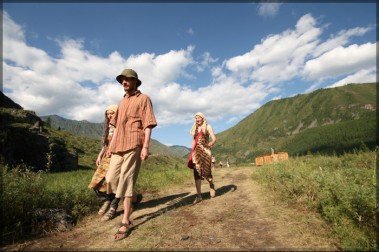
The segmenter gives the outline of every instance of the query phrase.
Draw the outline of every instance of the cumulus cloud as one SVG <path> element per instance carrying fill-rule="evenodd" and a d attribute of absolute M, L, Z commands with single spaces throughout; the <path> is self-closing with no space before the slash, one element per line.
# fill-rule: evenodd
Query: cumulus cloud
<path fill-rule="evenodd" d="M 266 92 L 262 84 L 252 84 L 247 87 L 242 86 L 233 78 L 221 74 L 212 85 L 196 88 L 177 83 L 178 78 L 196 78 L 186 70 L 192 66 L 199 71 L 212 68 L 217 61 L 207 52 L 202 54 L 198 63 L 193 59 L 194 45 L 180 50 L 172 50 L 163 54 L 144 53 L 123 58 L 117 51 L 113 52 L 106 57 L 95 55 L 85 49 L 85 41 L 79 39 L 63 38 L 55 39 L 60 49 L 60 54 L 54 58 L 41 49 L 31 46 L 25 41 L 23 28 L 16 24 L 5 12 L 4 31 L 4 86 L 7 95 L 26 108 L 35 111 L 40 115 L 59 114 L 68 118 L 78 120 L 99 121 L 103 120 L 103 110 L 109 104 L 118 102 L 124 93 L 122 87 L 113 79 L 120 72 L 114 72 L 121 65 L 129 66 L 137 71 L 142 82 L 141 90 L 147 93 L 152 98 L 160 126 L 185 123 L 192 119 L 194 111 L 207 111 L 208 118 L 220 120 L 234 114 L 241 116 L 245 115 L 259 107 L 259 102 L 266 96 Z M 218 105 L 209 109 L 210 101 Z"/>
<path fill-rule="evenodd" d="M 318 26 L 317 20 L 309 13 L 300 18 L 293 29 L 288 29 L 279 34 L 272 34 L 263 39 L 260 44 L 256 44 L 252 50 L 242 55 L 236 56 L 225 61 L 225 68 L 235 75 L 240 77 L 242 82 L 264 82 L 271 87 L 275 86 L 279 87 L 284 83 L 297 77 L 307 81 L 316 81 L 306 91 L 313 90 L 321 85 L 326 80 L 360 71 L 376 65 L 376 43 L 368 43 L 360 45 L 355 44 L 349 45 L 351 38 L 357 36 L 361 36 L 372 30 L 372 27 L 360 27 L 339 31 L 336 35 L 332 35 L 328 40 L 322 42 L 321 35 L 325 32 L 323 28 Z M 368 80 L 361 77 L 361 81 Z"/>
<path fill-rule="evenodd" d="M 271 34 L 264 38 L 249 51 L 228 59 L 217 59 L 208 52 L 195 52 L 195 45 L 189 45 L 185 48 L 168 51 L 162 54 L 146 53 L 131 55 L 125 58 L 117 50 L 104 57 L 92 53 L 86 50 L 86 41 L 73 38 L 60 38 L 55 40 L 60 49 L 59 56 L 53 57 L 43 50 L 29 45 L 25 38 L 25 28 L 17 24 L 4 11 L 3 24 L 3 75 L 5 94 L 27 109 L 36 111 L 38 115 L 58 114 L 70 119 L 98 122 L 103 121 L 103 111 L 109 104 L 118 103 L 123 96 L 123 87 L 114 79 L 122 70 L 119 66 L 129 66 L 137 71 L 142 82 L 140 89 L 151 97 L 160 127 L 192 122 L 194 112 L 203 111 L 211 121 L 226 121 L 232 123 L 248 115 L 261 106 L 266 99 L 275 99 L 282 96 L 285 83 L 300 79 L 312 82 L 312 86 L 303 84 L 305 89 L 310 90 L 340 76 L 332 86 L 337 86 L 361 80 L 371 80 L 375 73 L 375 43 L 351 44 L 350 39 L 355 36 L 362 36 L 372 28 L 357 27 L 341 31 L 323 42 L 321 35 L 324 31 L 311 14 L 306 14 L 298 20 L 295 26 L 277 34 Z M 190 87 L 184 80 L 197 81 L 197 74 L 208 71 L 213 80 Z"/>
<path fill-rule="evenodd" d="M 336 82 L 329 86 L 327 86 L 327 88 L 331 88 L 345 85 L 353 83 L 365 83 L 376 82 L 376 69 L 374 66 L 373 68 L 365 69 L 359 71 L 355 73 L 350 75 L 343 79 Z"/>
<path fill-rule="evenodd" d="M 139 55 L 131 55 L 126 61 L 124 65 L 131 66 L 135 69 L 141 78 L 143 83 L 148 83 L 148 85 L 140 86 L 149 91 L 151 87 L 154 90 L 174 81 L 179 77 L 187 75 L 185 69 L 193 63 L 192 54 L 194 47 L 189 45 L 186 49 L 176 50 L 178 51 L 172 50 L 164 54 L 158 55 L 146 53 L 143 53 Z"/>
<path fill-rule="evenodd" d="M 309 13 L 298 20 L 295 29 L 289 29 L 279 34 L 272 34 L 262 40 L 261 44 L 256 45 L 251 51 L 239 56 L 234 57 L 226 61 L 226 67 L 231 71 L 246 77 L 246 80 L 264 81 L 272 84 L 289 80 L 298 74 L 307 57 L 314 49 L 317 45 L 319 37 L 321 33 L 321 29 L 315 26 L 316 21 Z"/>
<path fill-rule="evenodd" d="M 335 48 L 336 47 L 343 46 L 349 43 L 351 38 L 357 36 L 362 36 L 373 29 L 372 27 L 357 27 L 352 29 L 344 30 L 340 31 L 337 35 L 337 36 L 332 35 L 329 39 L 324 42 L 320 43 L 315 50 L 312 55 L 313 57 L 317 57 L 326 52 Z"/>
<path fill-rule="evenodd" d="M 347 74 L 369 68 L 376 64 L 376 44 L 371 43 L 367 43 L 362 45 L 351 45 L 345 48 L 345 47 L 340 46 L 330 50 L 319 57 L 311 60 L 307 61 L 304 68 L 303 74 L 306 78 L 311 80 L 336 77 L 342 75 Z"/>
<path fill-rule="evenodd" d="M 212 57 L 210 53 L 208 52 L 204 52 L 200 57 L 200 61 L 196 64 L 196 68 L 198 72 L 202 72 L 206 69 L 208 69 L 212 67 L 217 61 L 218 63 L 218 59 Z"/>

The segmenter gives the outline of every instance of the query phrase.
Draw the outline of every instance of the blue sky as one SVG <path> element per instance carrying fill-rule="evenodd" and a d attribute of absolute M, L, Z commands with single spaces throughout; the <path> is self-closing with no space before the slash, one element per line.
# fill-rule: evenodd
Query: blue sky
<path fill-rule="evenodd" d="M 203 112 L 216 134 L 228 129 L 272 99 L 278 99 L 311 92 L 315 90 L 355 83 L 376 82 L 376 3 L 274 3 L 259 3 L 69 3 L 3 3 L 3 92 L 25 109 L 35 111 L 39 116 L 56 114 L 69 119 L 102 122 L 105 108 L 110 104 L 117 104 L 123 96 L 123 88 L 114 78 L 125 68 L 134 68 L 142 81 L 140 90 L 151 97 L 159 126 L 153 130 L 153 138 L 167 145 L 182 145 L 190 147 L 191 143 L 189 132 L 196 112 Z"/>

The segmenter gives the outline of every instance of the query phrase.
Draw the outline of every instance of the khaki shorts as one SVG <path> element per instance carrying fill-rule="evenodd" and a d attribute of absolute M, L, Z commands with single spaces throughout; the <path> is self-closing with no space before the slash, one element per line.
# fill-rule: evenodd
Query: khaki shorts
<path fill-rule="evenodd" d="M 140 156 L 142 148 L 138 147 L 137 148 L 121 153 L 116 153 L 112 154 L 108 170 L 106 176 L 107 189 L 107 193 L 115 193 L 116 198 L 128 197 L 132 197 L 135 184 L 137 180 L 138 175 L 141 165 L 141 160 Z"/>

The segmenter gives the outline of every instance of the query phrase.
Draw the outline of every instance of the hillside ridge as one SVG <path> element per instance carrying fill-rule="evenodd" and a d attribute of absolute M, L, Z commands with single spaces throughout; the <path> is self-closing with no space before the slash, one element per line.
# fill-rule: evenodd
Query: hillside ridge
<path fill-rule="evenodd" d="M 235 162 L 253 162 L 256 156 L 269 153 L 272 147 L 276 151 L 288 152 L 292 155 L 302 155 L 310 151 L 317 152 L 332 153 L 332 149 L 338 145 L 337 152 L 341 152 L 351 150 L 364 144 L 372 149 L 376 144 L 375 130 L 376 126 L 376 91 L 377 83 L 368 83 L 366 84 L 351 84 L 336 88 L 320 89 L 308 94 L 300 94 L 292 97 L 269 101 L 230 129 L 217 134 L 217 143 L 214 148 L 214 152 L 218 159 L 229 159 Z M 314 147 L 314 138 L 318 135 L 321 140 Z M 336 140 L 331 139 L 333 134 Z M 352 132 L 351 128 L 357 129 Z"/>
<path fill-rule="evenodd" d="M 79 121 L 67 119 L 57 115 L 48 115 L 46 116 L 42 116 L 40 117 L 45 123 L 49 125 L 53 128 L 66 131 L 76 135 L 90 138 L 100 140 L 103 132 L 103 123 L 94 123 L 84 120 Z M 187 147 L 181 146 L 170 147 L 165 145 L 154 139 L 151 139 L 150 149 L 149 150 L 152 154 L 156 154 L 165 155 L 176 157 L 182 157 L 188 154 L 190 151 Z"/>

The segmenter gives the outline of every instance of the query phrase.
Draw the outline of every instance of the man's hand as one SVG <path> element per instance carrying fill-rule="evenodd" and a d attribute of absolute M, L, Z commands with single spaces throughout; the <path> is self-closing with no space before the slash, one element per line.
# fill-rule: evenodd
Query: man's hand
<path fill-rule="evenodd" d="M 108 149 L 106 153 L 107 158 L 108 157 L 111 157 L 112 153 L 109 149 Z"/>
<path fill-rule="evenodd" d="M 147 147 L 143 147 L 141 153 L 141 160 L 145 160 L 148 159 L 149 154 L 148 149 Z"/>

